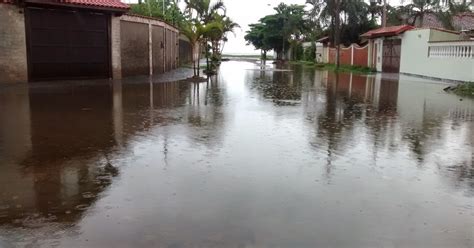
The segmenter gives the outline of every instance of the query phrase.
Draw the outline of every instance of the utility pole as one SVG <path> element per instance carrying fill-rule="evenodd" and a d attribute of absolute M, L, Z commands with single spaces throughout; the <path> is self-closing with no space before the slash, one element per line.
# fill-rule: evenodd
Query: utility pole
<path fill-rule="evenodd" d="M 383 0 L 384 4 L 383 2 L 383 12 L 382 23 L 382 27 L 386 27 L 387 23 L 387 0 Z"/>

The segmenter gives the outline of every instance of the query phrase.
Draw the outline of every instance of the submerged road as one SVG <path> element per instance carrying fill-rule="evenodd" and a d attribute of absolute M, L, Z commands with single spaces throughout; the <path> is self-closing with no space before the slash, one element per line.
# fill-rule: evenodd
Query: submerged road
<path fill-rule="evenodd" d="M 60 82 L 0 87 L 0 246 L 25 247 L 165 247 L 173 248 L 202 247 L 286 247 L 290 248 L 317 247 L 357 248 L 376 247 L 474 247 L 474 176 L 473 157 L 474 135 L 474 101 L 443 92 L 444 84 L 398 75 L 383 77 L 379 75 L 335 74 L 307 67 L 275 68 L 270 65 L 264 68 L 253 62 L 230 61 L 223 63 L 219 75 L 202 84 L 171 82 L 180 75 L 166 75 L 167 83 L 144 79 L 129 79 L 122 81 Z"/>

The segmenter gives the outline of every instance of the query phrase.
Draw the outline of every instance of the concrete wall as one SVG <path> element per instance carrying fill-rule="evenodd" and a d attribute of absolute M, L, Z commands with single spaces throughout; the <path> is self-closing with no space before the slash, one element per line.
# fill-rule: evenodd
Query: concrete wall
<path fill-rule="evenodd" d="M 374 47 L 376 50 L 374 51 L 375 55 L 375 62 L 376 68 L 375 66 L 376 71 L 381 72 L 382 70 L 382 66 L 383 58 L 382 60 L 383 52 L 383 42 L 384 38 L 378 38 L 374 40 Z"/>
<path fill-rule="evenodd" d="M 111 57 L 112 71 L 112 77 L 115 79 L 121 79 L 122 77 L 122 69 L 121 64 L 122 66 L 121 55 L 121 28 L 120 17 L 112 16 L 111 19 L 111 53 L 112 59 Z"/>
<path fill-rule="evenodd" d="M 192 57 L 191 52 L 187 49 L 180 50 L 179 30 L 172 26 L 166 23 L 156 19 L 126 14 L 119 17 L 111 15 L 111 60 L 112 76 L 115 80 L 127 76 L 158 74 L 178 68 L 179 62 L 180 52 L 181 50 L 181 57 L 186 58 Z M 28 82 L 28 67 L 25 23 L 25 19 L 23 10 L 14 5 L 6 4 L 0 4 L 0 83 L 21 82 Z"/>
<path fill-rule="evenodd" d="M 436 30 L 433 29 L 430 33 L 430 37 L 429 40 L 430 42 L 443 41 L 459 40 L 460 38 L 460 34 L 453 32 L 454 33 L 448 32 L 444 32 Z"/>
<path fill-rule="evenodd" d="M 356 44 L 352 44 L 351 46 L 347 47 L 341 47 L 340 52 L 340 63 L 343 65 L 350 65 L 357 66 L 368 67 L 370 62 L 369 59 L 369 46 L 361 47 Z M 334 64 L 336 60 L 336 48 L 329 48 L 328 55 L 328 60 L 327 58 L 328 63 Z"/>
<path fill-rule="evenodd" d="M 121 21 L 121 47 L 122 75 L 125 77 L 129 76 L 142 75 L 148 75 L 150 71 L 149 58 L 149 33 L 148 24 L 125 21 Z"/>
<path fill-rule="evenodd" d="M 430 42 L 430 37 L 437 39 L 445 34 L 439 34 L 441 31 L 426 29 L 421 29 L 417 30 L 408 31 L 403 34 L 400 72 L 428 77 L 460 81 L 474 81 L 474 58 L 449 57 L 443 58 L 433 58 L 428 56 Z"/>
<path fill-rule="evenodd" d="M 165 72 L 165 40 L 164 27 L 160 26 L 153 25 L 152 28 L 152 36 L 153 44 L 152 48 L 153 54 L 153 73 L 156 74 L 160 74 Z"/>
<path fill-rule="evenodd" d="M 128 76 L 143 75 L 154 75 L 169 71 L 177 68 L 178 62 L 178 57 L 179 45 L 178 40 L 179 32 L 176 28 L 157 19 L 127 14 L 120 17 L 121 27 L 121 61 L 122 73 L 124 77 Z"/>
<path fill-rule="evenodd" d="M 368 67 L 369 65 L 369 50 L 368 46 L 363 47 L 353 46 L 353 59 L 352 64 L 356 66 Z"/>
<path fill-rule="evenodd" d="M 9 4 L 0 4 L 0 82 L 28 82 L 27 60 L 24 13 L 20 13 L 21 9 Z"/>

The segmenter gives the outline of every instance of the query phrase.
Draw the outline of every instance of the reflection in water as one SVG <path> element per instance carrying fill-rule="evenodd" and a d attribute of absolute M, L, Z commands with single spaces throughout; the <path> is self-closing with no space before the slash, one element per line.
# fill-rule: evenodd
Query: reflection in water
<path fill-rule="evenodd" d="M 375 75 L 337 74 L 298 66 L 274 69 L 272 65 L 261 66 L 243 62 L 223 63 L 220 74 L 201 84 L 179 82 L 159 83 L 151 81 L 66 83 L 23 86 L 5 86 L 0 89 L 0 241 L 27 247 L 371 247 L 471 247 L 474 243 L 471 234 L 474 190 L 473 146 L 474 142 L 473 123 L 474 103 L 442 92 L 443 86 L 403 76 L 392 78 Z"/>

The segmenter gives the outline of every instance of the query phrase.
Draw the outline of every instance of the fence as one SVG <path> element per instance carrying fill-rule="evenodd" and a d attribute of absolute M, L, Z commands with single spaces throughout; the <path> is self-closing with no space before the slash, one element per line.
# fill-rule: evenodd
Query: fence
<path fill-rule="evenodd" d="M 404 33 L 401 48 L 401 57 L 400 72 L 408 74 L 418 75 L 426 77 L 458 81 L 474 81 L 474 41 L 467 41 L 463 40 L 455 41 L 430 41 L 430 37 L 440 31 L 429 29 L 421 29 L 419 30 L 414 30 Z"/>
<path fill-rule="evenodd" d="M 356 44 L 352 44 L 351 46 L 347 47 L 341 47 L 340 52 L 340 63 L 343 65 L 359 66 L 364 67 L 369 67 L 369 49 L 368 45 L 363 47 Z M 327 57 L 327 63 L 334 64 L 336 61 L 336 48 L 331 48 L 325 47 L 325 51 L 327 49 L 328 56 Z"/>
<path fill-rule="evenodd" d="M 429 43 L 429 49 L 428 56 L 431 58 L 453 58 L 470 59 L 474 59 L 474 42 L 470 41 L 458 41 L 456 42 L 435 42 Z"/>
<path fill-rule="evenodd" d="M 149 75 L 153 75 L 163 73 L 177 68 L 178 64 L 179 50 L 179 30 L 172 26 L 160 20 L 152 18 L 127 14 L 120 17 L 120 43 L 122 76 Z"/>

